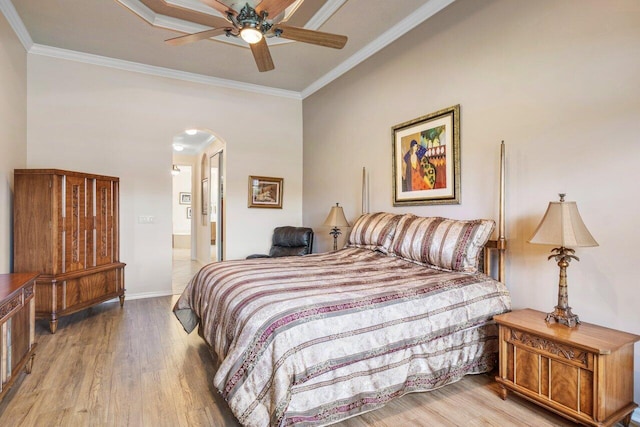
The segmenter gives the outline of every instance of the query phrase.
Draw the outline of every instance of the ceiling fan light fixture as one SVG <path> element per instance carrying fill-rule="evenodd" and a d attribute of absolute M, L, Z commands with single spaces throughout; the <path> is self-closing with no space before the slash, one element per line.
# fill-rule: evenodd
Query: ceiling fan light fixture
<path fill-rule="evenodd" d="M 191 136 L 196 135 L 198 131 L 196 130 L 198 129 L 189 129 L 185 130 L 185 132 L 186 134 Z"/>
<path fill-rule="evenodd" d="M 243 40 L 250 44 L 254 44 L 260 42 L 263 36 L 261 32 L 255 28 L 250 26 L 246 26 L 240 31 L 240 35 Z"/>

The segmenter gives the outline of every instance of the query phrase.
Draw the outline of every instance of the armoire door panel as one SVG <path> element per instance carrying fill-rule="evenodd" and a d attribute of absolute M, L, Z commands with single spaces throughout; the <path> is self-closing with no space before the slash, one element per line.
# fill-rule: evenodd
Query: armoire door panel
<path fill-rule="evenodd" d="M 113 256 L 113 188 L 112 181 L 96 180 L 96 209 L 95 232 L 95 252 L 96 266 L 112 263 L 114 259 Z"/>
<path fill-rule="evenodd" d="M 63 263 L 64 267 L 64 272 L 69 272 L 79 270 L 86 268 L 86 192 L 85 187 L 86 183 L 84 177 L 66 176 L 65 181 L 64 213 L 63 217 L 64 249 L 63 251 L 64 257 Z"/>
<path fill-rule="evenodd" d="M 30 197 L 14 197 L 14 212 L 20 212 L 19 216 L 14 215 L 13 239 L 14 245 L 14 270 L 25 272 L 35 271 L 53 274 L 57 265 L 54 255 L 56 251 L 57 221 L 52 217 L 53 201 L 55 194 L 55 190 L 53 177 L 49 175 L 26 175 L 14 180 L 14 194 L 28 194 Z"/>
<path fill-rule="evenodd" d="M 95 252 L 95 211 L 96 213 L 95 204 L 95 179 L 87 179 L 86 192 L 86 267 L 92 267 L 96 265 Z"/>

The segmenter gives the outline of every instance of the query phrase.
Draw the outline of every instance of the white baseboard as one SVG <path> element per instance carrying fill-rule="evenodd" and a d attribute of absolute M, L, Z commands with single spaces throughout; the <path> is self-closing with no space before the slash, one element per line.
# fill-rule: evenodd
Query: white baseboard
<path fill-rule="evenodd" d="M 636 425 L 640 425 L 640 408 L 638 408 L 634 410 L 634 411 L 631 418 L 634 424 L 635 423 Z"/>
<path fill-rule="evenodd" d="M 154 292 L 132 293 L 125 293 L 125 303 L 127 299 L 128 300 L 142 299 L 149 298 L 169 296 L 173 295 L 173 291 L 161 291 L 159 292 Z"/>

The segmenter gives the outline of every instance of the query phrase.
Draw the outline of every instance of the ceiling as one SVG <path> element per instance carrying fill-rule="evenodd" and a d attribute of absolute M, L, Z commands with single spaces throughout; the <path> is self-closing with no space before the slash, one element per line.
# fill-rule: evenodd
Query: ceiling
<path fill-rule="evenodd" d="M 276 70 L 259 73 L 247 44 L 232 44 L 222 36 L 223 41 L 208 39 L 181 46 L 171 46 L 164 43 L 166 39 L 211 28 L 185 19 L 177 19 L 155 12 L 149 5 L 158 4 L 183 10 L 188 17 L 213 15 L 220 16 L 215 10 L 196 0 L 0 0 L 0 8 L 30 53 L 69 58 L 151 73 L 256 91 L 271 91 L 286 96 L 304 98 L 347 71 L 445 7 L 455 0 L 299 0 L 304 2 L 289 19 L 288 24 L 348 36 L 346 47 L 339 50 L 304 43 L 269 39 L 269 46 Z M 221 0 L 227 4 L 236 8 L 239 0 Z M 260 0 L 247 0 L 256 5 Z"/>

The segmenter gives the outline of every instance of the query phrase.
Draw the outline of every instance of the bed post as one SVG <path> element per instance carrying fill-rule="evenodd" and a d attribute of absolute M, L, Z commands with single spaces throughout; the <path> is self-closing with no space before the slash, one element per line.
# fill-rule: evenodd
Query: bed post
<path fill-rule="evenodd" d="M 369 196 L 367 179 L 366 172 L 366 167 L 363 167 L 362 172 L 362 189 L 361 193 L 362 203 L 362 213 L 363 215 L 369 213 L 368 211 L 369 207 Z"/>
<path fill-rule="evenodd" d="M 498 233 L 499 231 L 497 247 L 499 253 L 498 264 L 498 281 L 505 283 L 505 261 L 506 249 L 505 226 L 505 148 L 504 141 L 501 142 L 500 159 L 500 181 L 499 222 Z"/>
<path fill-rule="evenodd" d="M 506 249 L 505 226 L 505 146 L 503 140 L 501 144 L 500 168 L 499 203 L 498 236 L 497 239 L 488 241 L 484 248 L 483 257 L 483 272 L 505 284 L 505 267 Z M 497 278 L 494 274 L 493 267 L 496 251 L 498 256 L 497 263 Z"/>

